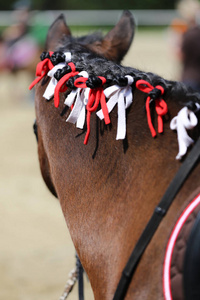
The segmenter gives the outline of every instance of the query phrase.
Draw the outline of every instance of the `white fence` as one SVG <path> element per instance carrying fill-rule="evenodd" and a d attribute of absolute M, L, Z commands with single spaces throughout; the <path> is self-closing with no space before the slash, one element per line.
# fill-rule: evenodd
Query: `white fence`
<path fill-rule="evenodd" d="M 67 20 L 67 23 L 72 26 L 74 25 L 83 26 L 105 26 L 114 25 L 117 21 L 122 12 L 123 11 L 117 10 L 70 10 L 66 11 L 32 11 L 30 15 L 30 25 L 38 24 L 47 26 L 51 24 L 60 13 L 64 14 Z M 137 25 L 156 26 L 160 26 L 169 25 L 174 18 L 179 16 L 177 10 L 130 10 L 135 17 Z M 11 11 L 0 11 L 0 26 L 8 26 L 15 22 L 16 15 Z"/>

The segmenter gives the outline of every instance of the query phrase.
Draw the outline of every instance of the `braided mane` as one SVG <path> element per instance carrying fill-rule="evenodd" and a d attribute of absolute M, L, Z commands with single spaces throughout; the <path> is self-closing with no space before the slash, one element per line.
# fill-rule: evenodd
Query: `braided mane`
<path fill-rule="evenodd" d="M 126 135 L 126 110 L 131 104 L 133 100 L 132 96 L 133 92 L 136 88 L 147 93 L 146 105 L 147 119 L 152 136 L 155 137 L 156 133 L 151 120 L 151 109 L 150 104 L 153 99 L 158 118 L 158 132 L 163 133 L 163 124 L 162 117 L 168 112 L 167 104 L 162 98 L 172 97 L 175 101 L 179 101 L 183 108 L 177 116 L 172 120 L 170 125 L 171 129 L 177 130 L 179 146 L 179 152 L 176 159 L 181 159 L 187 151 L 187 148 L 194 142 L 188 135 L 187 130 L 195 127 L 198 123 L 197 115 L 200 110 L 200 94 L 187 87 L 180 82 L 166 80 L 156 74 L 148 72 L 143 72 L 137 69 L 123 66 L 104 57 L 93 52 L 88 45 L 88 39 L 93 41 L 97 38 L 94 35 L 78 38 L 68 37 L 61 47 L 55 52 L 44 52 L 41 56 L 41 61 L 38 65 L 36 71 L 36 78 L 29 88 L 31 88 L 46 75 L 52 78 L 43 96 L 49 101 L 54 95 L 54 103 L 57 108 L 59 104 L 59 96 L 60 92 L 65 92 L 68 88 L 72 93 L 68 93 L 65 102 L 67 106 L 71 107 L 71 112 L 67 121 L 76 124 L 76 126 L 83 129 L 87 114 L 87 131 L 84 143 L 87 144 L 90 132 L 90 116 L 92 112 L 96 112 L 97 116 L 105 121 L 105 125 L 110 123 L 109 114 L 117 103 L 118 105 L 118 122 L 117 135 L 116 139 L 124 139 Z M 101 109 L 97 111 L 100 105 Z"/>
<path fill-rule="evenodd" d="M 88 41 L 92 41 L 99 40 L 100 33 L 78 38 L 69 37 L 63 42 L 63 46 L 58 49 L 58 51 L 65 52 L 66 50 L 71 52 L 72 56 L 72 60 L 75 64 L 77 69 L 81 71 L 83 70 L 87 71 L 89 75 L 103 76 L 112 83 L 121 85 L 122 82 L 125 75 L 130 75 L 138 79 L 143 79 L 147 81 L 154 86 L 161 84 L 165 89 L 166 96 L 172 96 L 175 100 L 180 101 L 181 98 L 181 104 L 188 105 L 195 110 L 195 108 L 192 103 L 200 103 L 200 94 L 188 87 L 184 83 L 177 81 L 172 81 L 166 80 L 158 75 L 150 72 L 144 72 L 140 70 L 134 68 L 128 67 L 123 66 L 105 58 L 91 51 L 88 47 Z"/>

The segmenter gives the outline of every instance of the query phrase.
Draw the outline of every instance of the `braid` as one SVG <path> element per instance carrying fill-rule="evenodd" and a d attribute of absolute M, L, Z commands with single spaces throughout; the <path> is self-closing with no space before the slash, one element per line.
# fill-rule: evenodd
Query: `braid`
<path fill-rule="evenodd" d="M 54 52 L 51 57 L 51 62 L 52 62 L 54 66 L 59 63 L 61 62 L 65 62 L 65 56 L 63 52 Z"/>
<path fill-rule="evenodd" d="M 91 88 L 93 88 L 91 89 L 96 88 L 102 85 L 102 82 L 100 78 L 96 76 L 92 75 L 90 75 L 87 81 L 87 87 Z"/>
<path fill-rule="evenodd" d="M 75 75 L 74 77 L 69 78 L 66 84 L 68 88 L 69 87 L 70 89 L 74 89 L 75 88 L 74 83 L 76 79 L 80 77 L 79 75 Z"/>
<path fill-rule="evenodd" d="M 69 65 L 67 65 L 61 69 L 59 69 L 55 72 L 54 76 L 58 81 L 66 74 L 70 72 L 71 68 Z"/>

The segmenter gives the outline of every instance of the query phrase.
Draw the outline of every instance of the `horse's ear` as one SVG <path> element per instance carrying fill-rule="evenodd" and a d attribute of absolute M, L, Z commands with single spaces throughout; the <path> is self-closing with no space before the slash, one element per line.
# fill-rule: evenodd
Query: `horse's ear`
<path fill-rule="evenodd" d="M 120 62 L 123 58 L 127 52 L 132 42 L 134 36 L 135 28 L 135 22 L 133 16 L 130 11 L 124 11 L 120 19 L 113 29 L 104 37 L 102 47 L 103 45 L 103 54 L 108 58 L 117 62 Z"/>
<path fill-rule="evenodd" d="M 48 32 L 45 46 L 45 50 L 48 51 L 54 51 L 61 45 L 62 41 L 65 36 L 70 36 L 71 34 L 70 30 L 67 25 L 63 14 L 61 14 L 54 22 L 49 29 Z"/>

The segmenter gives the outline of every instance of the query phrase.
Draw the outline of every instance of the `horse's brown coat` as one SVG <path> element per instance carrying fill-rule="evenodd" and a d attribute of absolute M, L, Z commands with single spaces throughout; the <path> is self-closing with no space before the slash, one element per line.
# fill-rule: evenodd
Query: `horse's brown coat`
<path fill-rule="evenodd" d="M 84 135 L 75 138 L 79 130 L 73 125 L 65 122 L 66 115 L 60 116 L 64 106 L 62 97 L 59 109 L 55 109 L 52 101 L 48 102 L 41 98 L 47 85 L 39 84 L 36 88 L 36 115 L 39 133 L 38 150 L 41 169 L 45 181 L 52 192 L 58 196 L 73 242 L 91 283 L 96 300 L 108 300 L 112 299 L 122 271 L 134 246 L 152 213 L 180 165 L 175 159 L 177 152 L 176 134 L 169 129 L 169 123 L 167 119 L 164 125 L 164 134 L 153 139 L 149 132 L 143 107 L 145 94 L 135 91 L 134 100 L 127 117 L 127 134 L 129 147 L 125 154 L 123 150 L 123 142 L 115 140 L 116 133 L 117 115 L 116 110 L 111 113 L 112 128 L 104 126 L 103 135 L 99 135 L 99 146 L 95 159 L 91 159 L 96 145 L 96 126 L 97 118 L 93 114 L 91 120 L 91 133 L 89 142 L 86 147 L 83 143 Z M 149 300 L 163 300 L 162 289 L 162 267 L 164 252 L 168 237 L 178 214 L 186 204 L 185 200 L 198 185 L 199 165 L 192 174 L 177 197 L 152 240 L 140 262 L 132 281 L 126 299 Z M 69 34 L 69 30 L 61 18 L 54 23 L 49 32 L 46 46 L 46 50 L 55 50 L 62 37 Z M 124 50 L 116 47 L 111 51 L 105 50 L 102 43 L 100 47 L 103 54 L 109 57 L 110 53 L 118 53 L 115 57 L 116 61 L 122 58 Z M 181 107 L 170 97 L 167 101 L 171 118 L 175 116 Z M 118 25 L 109 38 L 119 38 L 116 33 L 119 29 Z M 131 18 L 127 13 L 124 17 L 128 24 L 132 24 Z M 129 39 L 127 46 L 131 44 Z"/>

